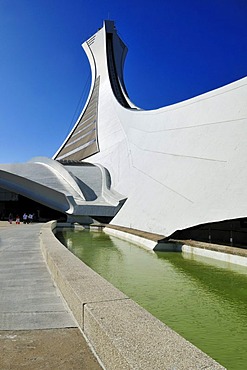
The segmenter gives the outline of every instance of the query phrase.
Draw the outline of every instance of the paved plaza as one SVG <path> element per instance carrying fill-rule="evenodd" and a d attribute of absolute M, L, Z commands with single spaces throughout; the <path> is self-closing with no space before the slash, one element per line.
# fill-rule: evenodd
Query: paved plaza
<path fill-rule="evenodd" d="M 0 221 L 0 341 L 1 345 L 0 360 L 0 370 L 19 369 L 78 369 L 97 370 L 101 368 L 90 350 L 73 317 L 59 291 L 54 284 L 40 249 L 39 235 L 42 224 L 18 225 Z"/>

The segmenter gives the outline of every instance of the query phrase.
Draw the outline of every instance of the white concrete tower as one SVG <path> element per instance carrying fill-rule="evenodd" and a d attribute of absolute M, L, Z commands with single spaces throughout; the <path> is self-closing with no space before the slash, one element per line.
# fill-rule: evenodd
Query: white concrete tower
<path fill-rule="evenodd" d="M 83 45 L 91 66 L 92 82 L 90 93 L 84 109 L 70 134 L 54 156 L 58 161 L 77 160 L 100 164 L 107 168 L 110 174 L 113 188 L 128 198 L 111 223 L 119 225 L 161 234 L 168 236 L 177 231 L 199 225 L 247 217 L 247 168 L 246 164 L 247 152 L 247 77 L 218 89 L 180 103 L 155 110 L 145 111 L 138 108 L 129 99 L 123 82 L 123 67 L 127 49 L 117 34 L 113 21 L 105 21 L 104 26 Z"/>

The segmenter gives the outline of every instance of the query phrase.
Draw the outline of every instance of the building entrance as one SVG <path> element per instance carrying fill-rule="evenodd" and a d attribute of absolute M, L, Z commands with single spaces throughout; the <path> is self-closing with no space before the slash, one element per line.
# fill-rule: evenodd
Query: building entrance
<path fill-rule="evenodd" d="M 30 213 L 34 215 L 34 222 L 46 222 L 50 220 L 58 220 L 62 222 L 67 220 L 66 214 L 64 214 L 32 200 L 21 195 L 15 193 L 9 192 L 3 189 L 0 189 L 0 220 L 8 220 L 9 214 L 12 213 L 14 220 L 18 214 L 22 222 L 22 217 L 24 213 Z"/>

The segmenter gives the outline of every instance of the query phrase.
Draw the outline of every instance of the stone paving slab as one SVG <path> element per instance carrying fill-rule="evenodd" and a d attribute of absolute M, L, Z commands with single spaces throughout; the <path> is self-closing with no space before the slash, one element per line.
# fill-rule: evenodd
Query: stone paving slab
<path fill-rule="evenodd" d="M 57 310 L 54 312 L 49 311 L 35 312 L 33 310 L 29 312 L 11 312 L 9 311 L 5 313 L 3 312 L 0 313 L 0 324 L 1 330 L 35 330 L 57 328 L 55 329 L 59 328 L 76 327 L 68 322 L 68 317 L 66 312 L 60 312 Z"/>
<path fill-rule="evenodd" d="M 38 298 L 34 297 L 29 299 L 21 298 L 16 299 L 14 295 L 7 297 L 7 295 L 3 295 L 0 304 L 0 312 L 4 313 L 6 312 L 10 313 L 13 312 L 22 314 L 24 312 L 51 312 L 49 313 L 56 312 L 65 311 L 65 307 L 61 307 L 61 301 L 58 297 L 55 301 L 50 299 L 50 297 L 44 297 Z M 69 325 L 71 326 L 71 321 Z M 74 324 L 73 326 L 75 326 L 75 322 Z M 1 329 L 1 323 L 0 326 Z"/>
<path fill-rule="evenodd" d="M 0 331 L 0 369 L 3 370 L 76 370 L 100 370 L 101 368 L 93 354 L 89 351 L 88 346 L 78 328 L 36 330 L 14 331 Z"/>

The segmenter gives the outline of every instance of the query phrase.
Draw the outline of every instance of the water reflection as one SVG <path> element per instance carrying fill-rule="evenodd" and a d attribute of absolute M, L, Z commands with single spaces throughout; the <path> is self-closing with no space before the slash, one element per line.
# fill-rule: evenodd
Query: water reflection
<path fill-rule="evenodd" d="M 247 360 L 247 353 L 244 348 L 247 338 L 247 272 L 243 267 L 234 265 L 228 266 L 222 262 L 200 257 L 192 258 L 187 254 L 168 252 L 150 252 L 125 241 L 99 233 L 84 231 L 71 231 L 66 230 L 58 234 L 60 240 L 75 254 L 94 270 L 154 315 L 229 369 L 237 370 L 246 368 Z"/>
<path fill-rule="evenodd" d="M 218 296 L 222 296 L 223 300 L 237 301 L 243 305 L 243 310 L 247 312 L 247 289 L 242 289 L 246 283 L 247 275 L 247 271 L 246 267 L 226 263 L 224 262 L 198 256 L 194 256 L 190 254 L 186 253 L 179 255 L 179 258 L 174 258 L 173 253 L 170 257 L 169 253 L 157 253 L 158 258 L 167 259 L 173 264 L 174 268 L 178 269 L 188 275 L 188 277 L 196 281 L 205 291 L 209 291 L 211 295 L 213 292 Z M 232 277 L 237 277 L 229 279 L 229 272 Z"/>

